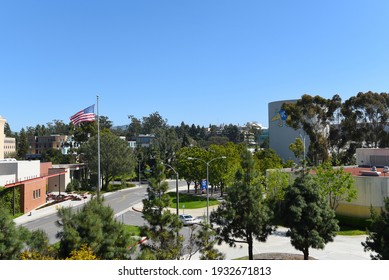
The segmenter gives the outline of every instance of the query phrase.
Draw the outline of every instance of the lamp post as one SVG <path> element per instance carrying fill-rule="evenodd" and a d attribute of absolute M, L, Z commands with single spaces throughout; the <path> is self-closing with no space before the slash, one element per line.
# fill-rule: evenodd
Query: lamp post
<path fill-rule="evenodd" d="M 59 180 L 58 178 L 59 188 L 59 198 L 61 195 L 61 176 L 59 171 L 59 177 L 58 175 Z"/>
<path fill-rule="evenodd" d="M 176 175 L 176 213 L 178 217 L 179 214 L 179 197 L 178 186 L 179 174 L 171 165 L 163 163 L 163 162 L 160 163 L 168 167 L 173 170 L 173 171 Z"/>
<path fill-rule="evenodd" d="M 207 214 L 206 219 L 207 217 L 207 223 L 209 223 L 209 167 L 210 163 L 216 160 L 221 159 L 226 159 L 226 156 L 224 156 L 220 157 L 214 158 L 207 162 L 204 160 L 199 158 L 189 157 L 188 156 L 188 160 L 197 160 L 201 161 L 206 164 L 207 170 L 206 187 L 207 206 Z"/>
<path fill-rule="evenodd" d="M 138 172 L 139 180 L 139 187 L 141 187 L 141 160 L 138 160 L 138 170 L 139 174 Z"/>
<path fill-rule="evenodd" d="M 304 136 L 300 133 L 299 132 L 300 137 L 303 142 L 303 162 L 304 160 L 303 167 L 304 172 L 306 168 L 306 135 L 304 132 Z"/>

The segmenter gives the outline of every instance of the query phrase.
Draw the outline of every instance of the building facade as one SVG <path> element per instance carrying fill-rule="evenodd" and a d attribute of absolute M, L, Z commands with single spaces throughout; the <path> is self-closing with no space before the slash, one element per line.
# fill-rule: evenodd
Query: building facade
<path fill-rule="evenodd" d="M 68 136 L 62 135 L 52 135 L 48 136 L 34 136 L 29 138 L 29 154 L 34 155 L 41 155 L 43 151 L 50 149 L 61 150 L 67 141 Z"/>
<path fill-rule="evenodd" d="M 0 161 L 0 186 L 5 186 L 8 184 L 34 179 L 40 177 L 40 161 L 17 161 L 13 159 L 5 159 Z"/>
<path fill-rule="evenodd" d="M 4 140 L 4 157 L 7 158 L 15 154 L 16 152 L 16 139 L 14 138 L 9 137 L 5 137 Z"/>
<path fill-rule="evenodd" d="M 269 136 L 269 147 L 275 151 L 284 161 L 291 160 L 296 161 L 296 158 L 293 153 L 289 148 L 290 144 L 295 142 L 296 138 L 301 138 L 305 142 L 306 152 L 309 147 L 309 137 L 305 137 L 305 134 L 302 130 L 298 131 L 288 126 L 286 122 L 288 117 L 286 113 L 282 108 L 283 103 L 296 103 L 298 100 L 283 100 L 269 103 L 268 108 L 269 124 L 269 128 L 268 132 Z"/>
<path fill-rule="evenodd" d="M 137 147 L 150 147 L 150 144 L 151 146 L 153 140 L 155 139 L 155 135 L 149 134 L 144 135 L 140 134 L 142 135 L 138 135 L 135 140 L 136 142 Z"/>
<path fill-rule="evenodd" d="M 0 160 L 5 158 L 4 149 L 4 144 L 5 140 L 4 127 L 6 122 L 6 118 L 5 120 L 0 114 Z"/>
<path fill-rule="evenodd" d="M 360 166 L 374 167 L 372 166 L 380 167 L 389 166 L 389 149 L 385 148 L 384 149 L 376 148 L 357 148 L 356 152 L 356 156 L 357 164 Z"/>
<path fill-rule="evenodd" d="M 371 207 L 380 212 L 384 207 L 384 198 L 389 196 L 389 176 L 386 176 L 379 170 L 380 176 L 364 176 L 362 172 L 371 170 L 368 168 L 356 168 L 346 168 L 345 170 L 353 173 L 354 185 L 357 190 L 358 194 L 356 199 L 350 202 L 342 201 L 336 211 L 337 213 L 342 215 L 349 216 L 364 218 L 369 218 L 371 214 Z"/>

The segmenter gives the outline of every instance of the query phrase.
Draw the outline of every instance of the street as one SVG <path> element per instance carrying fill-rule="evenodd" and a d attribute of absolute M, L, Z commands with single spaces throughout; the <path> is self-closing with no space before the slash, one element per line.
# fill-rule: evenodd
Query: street
<path fill-rule="evenodd" d="M 117 218 L 125 224 L 140 226 L 144 225 L 144 221 L 141 213 L 132 210 L 132 206 L 141 203 L 142 200 L 147 197 L 147 186 L 146 184 L 132 188 L 110 193 L 104 195 L 104 203 L 112 208 Z M 30 212 L 33 215 L 26 214 L 14 220 L 16 224 L 21 225 L 31 231 L 40 229 L 46 232 L 49 238 L 49 242 L 52 244 L 58 241 L 56 237 L 59 228 L 55 225 L 58 220 L 57 211 L 58 207 L 71 207 L 75 211 L 81 208 L 86 201 L 81 201 L 79 202 L 65 202 L 60 205 L 51 206 Z M 175 190 L 175 181 L 169 181 L 169 190 Z M 185 187 L 187 182 L 183 181 L 179 183 L 180 188 Z"/>

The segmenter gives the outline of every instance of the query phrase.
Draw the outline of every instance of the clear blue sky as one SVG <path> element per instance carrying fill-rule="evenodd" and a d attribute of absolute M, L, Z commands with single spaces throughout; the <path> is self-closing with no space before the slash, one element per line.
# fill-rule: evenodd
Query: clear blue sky
<path fill-rule="evenodd" d="M 235 0 L 117 0 L 113 1 L 83 0 L 0 0 L 0 115 L 6 118 L 12 130 L 18 131 L 23 127 L 45 124 L 55 119 L 67 121 L 72 114 L 96 102 L 96 94 L 100 95 L 100 114 L 107 116 L 116 125 L 128 124 L 127 114 L 140 118 L 157 111 L 173 125 L 182 122 L 203 125 L 224 123 L 243 124 L 252 120 L 268 125 L 267 103 L 274 101 L 299 98 L 302 94 L 319 95 L 329 98 L 337 93 L 345 100 L 361 91 L 389 92 L 389 1 L 339 1 Z"/>

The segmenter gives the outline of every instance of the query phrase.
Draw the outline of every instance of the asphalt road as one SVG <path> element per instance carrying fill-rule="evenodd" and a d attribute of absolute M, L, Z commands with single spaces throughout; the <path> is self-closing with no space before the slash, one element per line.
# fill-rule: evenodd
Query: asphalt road
<path fill-rule="evenodd" d="M 104 196 L 105 204 L 109 206 L 113 209 L 117 219 L 124 223 L 139 226 L 143 225 L 144 221 L 141 213 L 132 211 L 132 206 L 140 203 L 143 199 L 147 197 L 147 185 L 143 185 L 140 187 L 123 190 L 116 192 L 110 193 Z M 56 223 L 59 220 L 56 212 L 54 213 L 50 213 L 38 218 L 34 218 L 35 213 L 30 219 L 26 218 L 19 223 L 18 224 L 23 226 L 31 231 L 40 229 L 44 231 L 48 234 L 50 243 L 54 243 L 58 241 L 56 235 L 59 229 Z M 175 190 L 175 181 L 169 181 L 169 190 Z M 179 182 L 179 187 L 186 186 L 186 182 Z M 72 208 L 75 210 L 80 209 L 83 205 L 82 204 Z"/>

